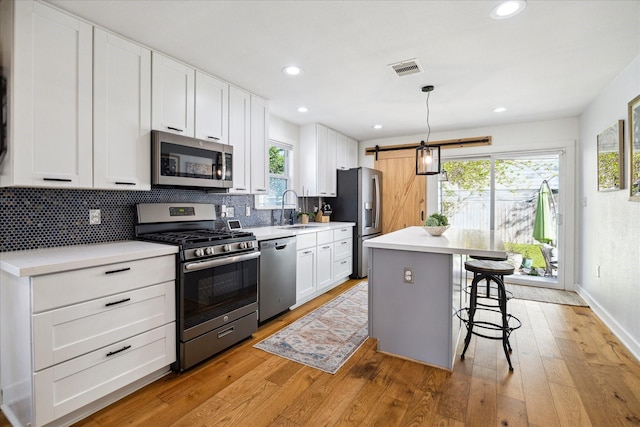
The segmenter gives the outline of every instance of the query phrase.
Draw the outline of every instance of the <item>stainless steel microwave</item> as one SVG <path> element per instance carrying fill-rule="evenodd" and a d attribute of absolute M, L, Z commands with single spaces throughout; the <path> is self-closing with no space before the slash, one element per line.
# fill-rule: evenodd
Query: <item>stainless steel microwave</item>
<path fill-rule="evenodd" d="M 199 188 L 210 191 L 225 192 L 232 187 L 232 165 L 233 147 L 216 142 L 197 139 L 171 133 L 153 130 L 151 134 L 152 144 L 152 184 L 158 186 L 172 187 Z"/>

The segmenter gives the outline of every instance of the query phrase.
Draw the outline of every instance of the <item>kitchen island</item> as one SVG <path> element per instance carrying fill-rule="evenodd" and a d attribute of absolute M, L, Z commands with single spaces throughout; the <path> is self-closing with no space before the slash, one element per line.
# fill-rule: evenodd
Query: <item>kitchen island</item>
<path fill-rule="evenodd" d="M 430 236 L 423 227 L 413 226 L 366 241 L 365 246 L 369 248 L 369 336 L 377 339 L 379 351 L 427 364 L 451 370 L 462 323 L 454 313 L 463 305 L 462 289 L 466 282 L 463 270 L 454 278 L 454 256 L 461 257 L 466 255 L 490 257 L 502 257 L 506 255 L 502 242 L 493 232 L 481 230 L 449 229 L 441 237 Z"/>

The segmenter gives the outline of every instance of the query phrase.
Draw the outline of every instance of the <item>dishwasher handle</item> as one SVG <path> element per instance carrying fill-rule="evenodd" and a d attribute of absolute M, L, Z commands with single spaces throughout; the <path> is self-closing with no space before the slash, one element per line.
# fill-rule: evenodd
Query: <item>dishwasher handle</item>
<path fill-rule="evenodd" d="M 289 245 L 287 244 L 278 244 L 280 245 L 276 245 L 275 248 L 276 250 L 280 250 L 287 249 L 285 248 Z"/>

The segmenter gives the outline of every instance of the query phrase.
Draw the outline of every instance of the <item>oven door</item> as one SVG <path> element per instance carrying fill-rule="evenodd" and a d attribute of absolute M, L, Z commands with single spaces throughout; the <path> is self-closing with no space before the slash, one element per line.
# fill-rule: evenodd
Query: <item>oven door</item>
<path fill-rule="evenodd" d="M 159 131 L 152 131 L 152 168 L 153 184 L 157 185 L 177 187 L 200 187 L 226 189 L 232 187 L 232 159 L 233 147 L 215 142 L 201 140 Z"/>
<path fill-rule="evenodd" d="M 178 331 L 181 341 L 185 342 L 237 319 L 257 311 L 258 259 L 260 255 L 258 251 L 232 256 L 210 260 L 187 262 L 182 264 L 178 290 Z"/>

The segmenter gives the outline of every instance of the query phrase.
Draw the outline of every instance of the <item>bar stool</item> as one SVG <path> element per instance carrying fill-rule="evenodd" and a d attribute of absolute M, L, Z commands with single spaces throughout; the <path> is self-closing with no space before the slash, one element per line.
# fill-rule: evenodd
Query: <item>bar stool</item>
<path fill-rule="evenodd" d="M 462 361 L 473 335 L 489 339 L 502 340 L 502 344 L 509 366 L 509 370 L 513 371 L 510 355 L 512 351 L 509 338 L 512 331 L 521 327 L 521 321 L 507 312 L 507 302 L 509 297 L 504 285 L 504 276 L 513 274 L 514 270 L 513 265 L 503 261 L 473 259 L 465 262 L 465 269 L 473 273 L 474 277 L 469 288 L 470 298 L 469 307 L 458 310 L 456 314 L 465 324 L 467 328 L 467 333 L 465 337 L 465 344 L 461 357 Z M 499 314 L 500 321 L 476 320 L 476 314 L 481 311 Z M 487 294 L 483 295 L 478 293 L 478 284 L 484 279 L 487 283 Z M 491 281 L 496 284 L 497 295 L 492 295 L 490 285 Z M 492 330 L 495 335 L 488 335 Z"/>
<path fill-rule="evenodd" d="M 485 256 L 469 255 L 468 258 L 475 260 L 503 261 L 507 261 L 509 259 L 506 255 L 503 257 L 491 257 Z M 491 287 L 490 285 L 491 281 L 487 279 L 486 282 L 487 287 L 486 288 L 486 296 L 487 298 L 491 297 L 491 290 L 495 290 L 497 295 L 497 287 Z M 506 291 L 507 293 L 507 300 L 512 299 L 513 295 L 510 291 Z M 465 290 L 466 293 L 469 294 L 469 286 Z M 473 273 L 473 276 L 477 275 L 479 273 Z M 505 280 L 501 274 L 501 277 L 503 281 Z"/>

